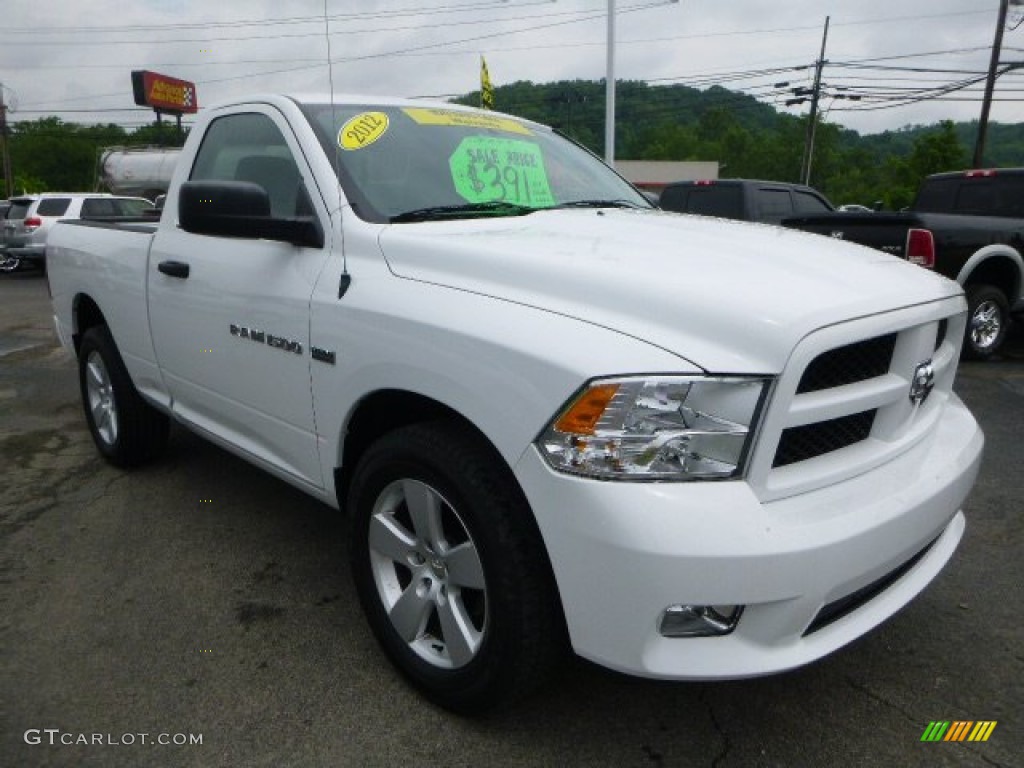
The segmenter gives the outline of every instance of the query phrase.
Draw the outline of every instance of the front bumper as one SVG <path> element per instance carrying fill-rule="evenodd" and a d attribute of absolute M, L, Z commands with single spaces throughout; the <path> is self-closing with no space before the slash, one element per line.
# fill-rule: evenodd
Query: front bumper
<path fill-rule="evenodd" d="M 613 669 L 640 676 L 673 679 L 713 679 L 757 676 L 796 667 L 819 658 L 864 634 L 905 605 L 937 575 L 954 551 L 966 525 L 959 509 L 977 476 L 984 437 L 970 413 L 955 396 L 950 396 L 940 422 L 929 436 L 889 462 L 853 478 L 787 498 L 762 502 L 747 482 L 638 483 L 593 481 L 551 471 L 535 448 L 526 451 L 515 472 L 532 505 L 553 566 L 573 647 L 580 655 Z M 657 631 L 659 617 L 668 606 L 678 604 L 746 606 L 735 630 L 724 637 L 666 638 Z M 883 578 L 925 550 L 917 560 L 877 595 L 818 630 L 804 634 L 822 608 Z"/>

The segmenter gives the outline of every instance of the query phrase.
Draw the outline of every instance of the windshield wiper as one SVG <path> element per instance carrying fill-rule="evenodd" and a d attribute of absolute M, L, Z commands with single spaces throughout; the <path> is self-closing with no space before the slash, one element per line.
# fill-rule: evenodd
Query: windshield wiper
<path fill-rule="evenodd" d="M 592 199 L 590 200 L 581 200 L 565 202 L 551 207 L 554 209 L 577 208 L 616 208 L 643 209 L 643 206 L 627 200 L 617 199 Z"/>
<path fill-rule="evenodd" d="M 536 212 L 536 208 L 503 201 L 489 201 L 460 205 L 437 206 L 411 210 L 392 216 L 389 222 L 396 223 L 413 222 L 465 218 L 477 216 L 494 215 L 518 216 Z"/>

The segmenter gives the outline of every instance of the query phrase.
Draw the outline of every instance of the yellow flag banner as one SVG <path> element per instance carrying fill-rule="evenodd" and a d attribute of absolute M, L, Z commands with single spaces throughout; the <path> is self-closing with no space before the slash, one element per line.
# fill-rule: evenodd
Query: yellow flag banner
<path fill-rule="evenodd" d="M 493 89 L 485 59 L 481 55 L 480 86 L 480 104 L 483 109 L 494 110 L 494 94 Z"/>

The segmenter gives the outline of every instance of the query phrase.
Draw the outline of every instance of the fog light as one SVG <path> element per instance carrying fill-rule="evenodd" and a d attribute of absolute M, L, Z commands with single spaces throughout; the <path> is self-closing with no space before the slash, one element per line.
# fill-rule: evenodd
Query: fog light
<path fill-rule="evenodd" d="M 659 621 L 658 629 L 661 635 L 674 638 L 716 636 L 729 634 L 736 626 L 743 610 L 742 605 L 723 605 L 711 606 L 689 605 L 673 605 L 665 609 Z"/>

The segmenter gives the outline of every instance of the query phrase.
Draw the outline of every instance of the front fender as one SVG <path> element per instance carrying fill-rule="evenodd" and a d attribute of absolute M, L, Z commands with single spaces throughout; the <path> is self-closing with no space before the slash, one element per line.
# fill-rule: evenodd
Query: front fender
<path fill-rule="evenodd" d="M 437 403 L 465 418 L 493 444 L 511 468 L 540 431 L 570 396 L 591 377 L 656 372 L 699 373 L 689 362 L 644 341 L 569 317 L 473 293 L 391 277 L 381 281 L 356 280 L 344 303 L 314 306 L 314 344 L 337 353 L 335 366 L 314 360 L 311 365 L 312 391 L 325 478 L 342 465 L 346 430 L 354 412 L 365 399 L 382 390 L 409 392 Z"/>

